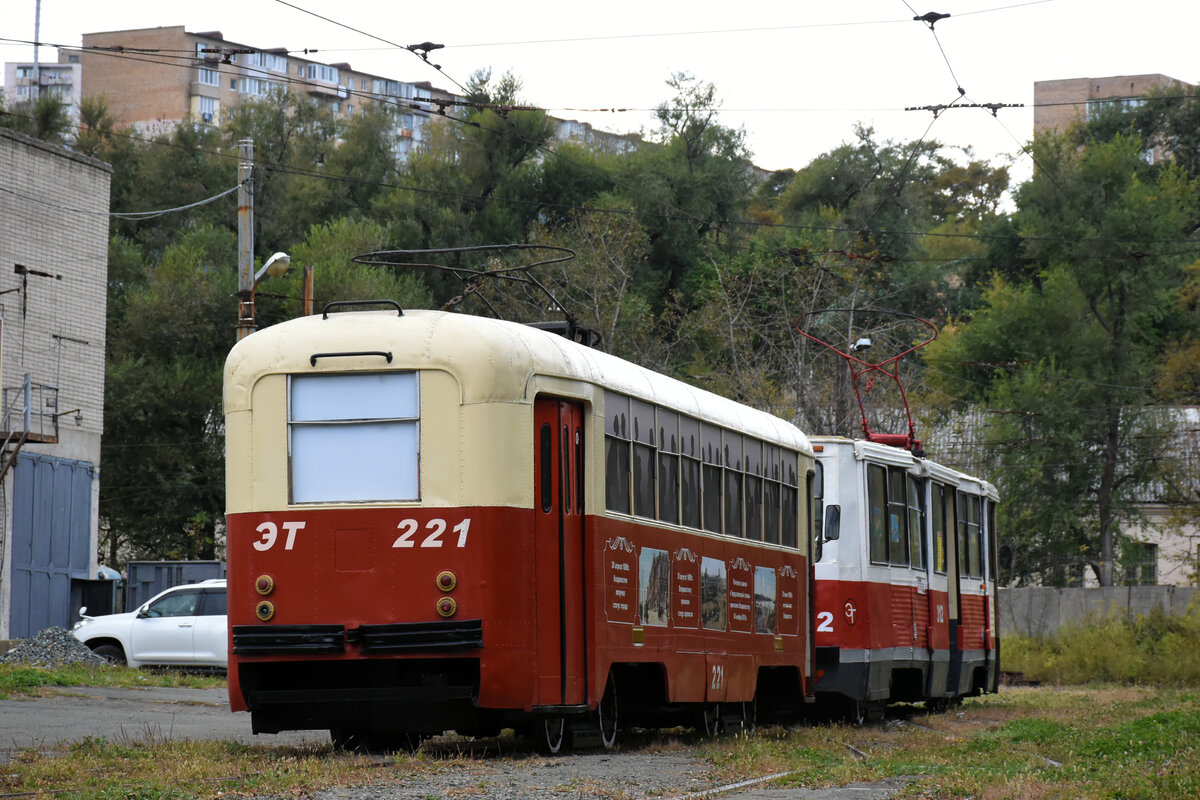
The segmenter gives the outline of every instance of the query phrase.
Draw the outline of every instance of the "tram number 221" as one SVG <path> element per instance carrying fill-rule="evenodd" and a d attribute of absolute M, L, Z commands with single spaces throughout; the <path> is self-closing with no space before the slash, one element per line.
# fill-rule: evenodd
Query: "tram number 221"
<path fill-rule="evenodd" d="M 392 543 L 392 548 L 441 548 L 445 543 L 442 538 L 450 525 L 445 519 L 435 518 L 425 521 L 423 533 L 417 535 L 422 526 L 417 520 L 409 518 L 401 521 L 396 527 L 401 532 Z M 256 550 L 265 551 L 272 549 L 279 539 L 280 527 L 285 535 L 283 549 L 289 551 L 294 549 L 297 532 L 305 528 L 305 521 L 286 521 L 277 526 L 274 522 L 264 522 L 255 529 L 262 536 L 252 544 Z M 457 534 L 456 547 L 461 549 L 466 547 L 471 519 L 467 518 L 450 528 L 451 532 Z"/>

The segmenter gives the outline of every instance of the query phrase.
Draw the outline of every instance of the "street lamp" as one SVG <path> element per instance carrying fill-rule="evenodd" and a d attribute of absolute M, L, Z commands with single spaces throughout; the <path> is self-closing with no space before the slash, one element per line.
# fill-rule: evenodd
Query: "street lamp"
<path fill-rule="evenodd" d="M 238 308 L 237 341 L 241 340 L 256 330 L 255 307 L 255 291 L 258 283 L 266 277 L 278 277 L 286 272 L 290 264 L 290 256 L 283 252 L 275 252 L 254 275 L 250 281 L 246 281 L 240 276 L 238 292 Z"/>

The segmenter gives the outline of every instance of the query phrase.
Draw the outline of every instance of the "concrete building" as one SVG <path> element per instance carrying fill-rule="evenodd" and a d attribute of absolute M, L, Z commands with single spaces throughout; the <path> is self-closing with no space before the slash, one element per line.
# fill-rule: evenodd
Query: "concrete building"
<path fill-rule="evenodd" d="M 97 577 L 99 471 L 103 417 L 109 193 L 112 174 L 110 165 L 0 127 L 0 385 L 3 389 L 0 470 L 0 639 L 27 637 L 50 625 L 70 626 L 73 593 L 81 582 Z"/>
<path fill-rule="evenodd" d="M 81 66 L 77 58 L 61 63 L 11 62 L 4 65 L 4 80 L 3 87 L 6 106 L 12 106 L 34 101 L 40 96 L 50 96 L 59 99 L 66 107 L 68 114 L 74 119 L 78 118 L 79 104 L 82 97 Z"/>
<path fill-rule="evenodd" d="M 311 98 L 342 118 L 350 118 L 374 102 L 387 102 L 397 107 L 396 151 L 402 157 L 423 146 L 437 117 L 433 105 L 420 98 L 446 94 L 425 83 L 409 83 L 355 70 L 347 63 L 328 64 L 289 53 L 284 48 L 268 48 L 227 41 L 219 31 L 192 33 L 178 26 L 83 34 L 81 50 L 61 50 L 59 61 L 77 59 L 82 68 L 82 96 L 107 98 L 110 112 L 119 125 L 129 125 L 144 137 L 169 133 L 184 119 L 219 126 L 230 109 L 247 100 L 260 99 L 279 89 Z"/>

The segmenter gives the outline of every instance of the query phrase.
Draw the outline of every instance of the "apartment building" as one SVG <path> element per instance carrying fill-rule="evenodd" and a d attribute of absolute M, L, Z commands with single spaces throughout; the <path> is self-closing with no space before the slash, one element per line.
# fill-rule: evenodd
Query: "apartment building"
<path fill-rule="evenodd" d="M 1136 108 L 1146 102 L 1146 95 L 1156 90 L 1188 88 L 1190 84 L 1162 74 L 1145 74 L 1130 76 L 1118 76 L 1040 81 L 1034 83 L 1034 134 L 1056 130 L 1065 131 L 1072 123 L 1089 121 L 1105 109 L 1118 106 L 1128 109 Z M 1167 156 L 1163 148 L 1156 147 L 1147 153 L 1148 158 L 1158 161 Z"/>
<path fill-rule="evenodd" d="M 79 104 L 82 96 L 81 77 L 81 67 L 77 55 L 74 61 L 69 60 L 60 63 L 11 62 L 4 65 L 3 89 L 6 104 L 13 105 L 31 102 L 42 96 L 56 97 L 65 106 L 69 115 L 74 119 L 78 118 Z"/>
<path fill-rule="evenodd" d="M 227 41 L 219 31 L 189 32 L 182 26 L 173 26 L 83 34 L 81 50 L 63 49 L 58 61 L 77 60 L 82 69 L 82 97 L 104 96 L 117 123 L 131 126 L 145 137 L 168 133 L 186 119 L 219 126 L 229 110 L 246 101 L 265 97 L 275 90 L 288 90 L 317 101 L 341 118 L 351 117 L 376 101 L 397 106 L 396 149 L 400 157 L 424 146 L 437 119 L 436 105 L 426 100 L 451 97 L 426 82 L 406 82 L 355 70 L 347 63 L 328 64 L 280 49 Z"/>

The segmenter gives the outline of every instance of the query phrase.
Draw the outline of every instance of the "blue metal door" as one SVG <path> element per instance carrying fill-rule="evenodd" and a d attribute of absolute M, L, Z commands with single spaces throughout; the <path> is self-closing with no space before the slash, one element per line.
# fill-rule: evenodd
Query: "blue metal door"
<path fill-rule="evenodd" d="M 71 578 L 88 578 L 91 546 L 91 499 L 95 468 L 91 463 L 21 452 L 14 470 L 13 521 L 11 534 L 12 564 L 10 637 L 27 638 L 50 626 L 70 627 Z"/>

